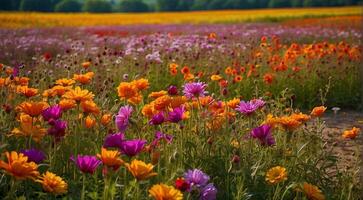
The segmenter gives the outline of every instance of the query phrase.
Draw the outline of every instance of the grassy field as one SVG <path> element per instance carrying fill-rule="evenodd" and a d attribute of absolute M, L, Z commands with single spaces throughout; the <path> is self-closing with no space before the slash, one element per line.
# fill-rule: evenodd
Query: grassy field
<path fill-rule="evenodd" d="M 115 13 L 111 14 L 84 14 L 86 13 L 68 14 L 40 13 L 0 13 L 0 27 L 7 28 L 18 28 L 41 27 L 70 26 L 86 26 L 109 25 L 151 24 L 182 24 L 189 23 L 193 24 L 206 23 L 229 23 L 246 22 L 269 21 L 282 21 L 287 19 L 319 17 L 357 15 L 361 15 L 363 10 L 359 7 L 342 7 L 336 8 L 322 8 L 276 9 L 241 10 L 219 11 L 182 12 L 172 13 L 167 12 L 163 13 L 128 14 Z"/>

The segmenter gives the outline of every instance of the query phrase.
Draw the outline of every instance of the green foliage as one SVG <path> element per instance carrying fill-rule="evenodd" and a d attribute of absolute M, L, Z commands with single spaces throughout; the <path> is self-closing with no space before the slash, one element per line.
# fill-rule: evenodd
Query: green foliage
<path fill-rule="evenodd" d="M 20 4 L 20 10 L 23 11 L 34 11 L 45 12 L 49 12 L 53 10 L 52 1 L 50 0 L 22 0 Z"/>
<path fill-rule="evenodd" d="M 7 11 L 18 10 L 19 8 L 20 0 L 1 0 L 0 7 L 0 11 Z"/>
<path fill-rule="evenodd" d="M 57 12 L 79 12 L 81 9 L 81 4 L 76 0 L 63 0 L 56 5 L 54 10 Z"/>
<path fill-rule="evenodd" d="M 112 7 L 110 3 L 110 2 L 103 0 L 86 0 L 83 6 L 83 11 L 94 13 L 105 13 L 110 12 L 112 11 Z"/>
<path fill-rule="evenodd" d="M 124 12 L 145 12 L 149 11 L 149 8 L 147 4 L 140 0 L 122 0 L 119 4 L 119 11 Z"/>

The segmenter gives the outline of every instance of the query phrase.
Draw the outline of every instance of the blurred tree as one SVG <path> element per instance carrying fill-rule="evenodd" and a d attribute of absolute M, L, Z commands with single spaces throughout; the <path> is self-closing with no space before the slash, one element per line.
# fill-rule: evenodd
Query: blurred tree
<path fill-rule="evenodd" d="M 144 1 L 138 0 L 121 0 L 119 4 L 119 8 L 118 10 L 122 12 L 148 12 L 149 10 L 149 9 L 148 5 L 143 2 Z"/>
<path fill-rule="evenodd" d="M 156 2 L 157 10 L 162 11 L 177 11 L 177 8 L 179 4 L 179 0 L 157 0 Z M 180 0 L 182 1 L 184 0 Z"/>
<path fill-rule="evenodd" d="M 20 10 L 25 11 L 34 11 L 45 12 L 49 12 L 53 11 L 52 2 L 51 0 L 22 0 L 20 4 Z"/>
<path fill-rule="evenodd" d="M 110 2 L 102 0 L 86 0 L 84 4 L 82 10 L 88 12 L 100 13 L 104 13 L 111 12 L 112 11 L 112 7 L 110 3 Z"/>
<path fill-rule="evenodd" d="M 55 6 L 55 12 L 80 12 L 81 10 L 82 5 L 76 0 L 64 0 L 60 2 Z"/>
<path fill-rule="evenodd" d="M 192 5 L 193 7 L 194 1 L 195 0 L 183 0 L 179 1 L 177 8 L 178 11 L 186 11 L 191 10 Z"/>
<path fill-rule="evenodd" d="M 268 6 L 268 7 L 273 8 L 289 7 L 291 6 L 290 1 L 288 0 L 270 0 Z"/>
<path fill-rule="evenodd" d="M 209 1 L 207 0 L 195 0 L 193 6 L 192 4 L 191 10 L 206 10 L 207 6 Z"/>

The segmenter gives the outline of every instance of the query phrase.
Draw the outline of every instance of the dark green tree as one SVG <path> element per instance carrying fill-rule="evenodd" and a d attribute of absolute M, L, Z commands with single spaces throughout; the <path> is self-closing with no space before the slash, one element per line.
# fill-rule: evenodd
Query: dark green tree
<path fill-rule="evenodd" d="M 276 8 L 287 7 L 291 7 L 290 1 L 288 0 L 270 0 L 269 3 L 268 7 L 269 6 L 271 8 Z"/>
<path fill-rule="evenodd" d="M 140 0 L 121 0 L 119 4 L 119 8 L 118 10 L 122 12 L 148 12 L 149 10 L 149 8 L 147 4 Z"/>
<path fill-rule="evenodd" d="M 177 11 L 177 8 L 179 4 L 179 0 L 161 0 L 157 0 L 156 2 L 156 6 L 158 11 Z M 180 1 L 184 1 L 182 0 L 180 0 Z"/>
<path fill-rule="evenodd" d="M 80 12 L 81 10 L 82 5 L 76 0 L 64 0 L 60 2 L 55 6 L 55 12 Z"/>
<path fill-rule="evenodd" d="M 112 11 L 112 7 L 110 3 L 110 2 L 102 0 L 86 0 L 83 6 L 83 11 L 95 13 L 105 13 L 110 12 Z"/>
<path fill-rule="evenodd" d="M 45 12 L 49 12 L 53 11 L 52 2 L 51 0 L 22 0 L 20 4 L 20 10 L 23 11 L 34 11 Z"/>

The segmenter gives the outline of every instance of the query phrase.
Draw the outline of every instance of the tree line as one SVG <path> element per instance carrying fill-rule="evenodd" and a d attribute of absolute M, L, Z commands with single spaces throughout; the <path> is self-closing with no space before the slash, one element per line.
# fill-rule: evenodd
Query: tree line
<path fill-rule="evenodd" d="M 27 11 L 50 12 L 94 12 L 98 13 L 117 12 L 144 12 L 167 11 L 179 11 L 202 10 L 238 9 L 267 8 L 301 7 L 311 7 L 334 6 L 362 5 L 363 0 L 0 0 L 0 11 Z"/>

